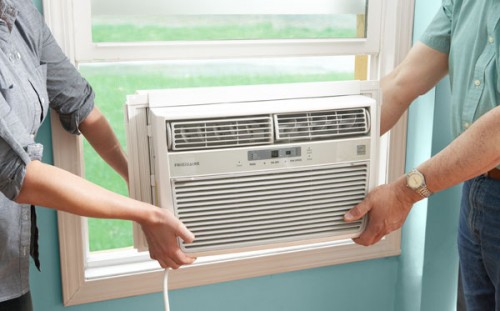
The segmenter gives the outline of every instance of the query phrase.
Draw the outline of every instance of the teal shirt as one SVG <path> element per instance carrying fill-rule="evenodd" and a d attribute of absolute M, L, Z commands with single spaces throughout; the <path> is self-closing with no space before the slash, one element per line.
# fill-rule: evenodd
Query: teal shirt
<path fill-rule="evenodd" d="M 498 75 L 500 63 L 498 59 L 500 39 L 499 21 L 500 17 L 500 0 L 443 0 L 442 6 L 433 20 L 421 38 L 423 43 L 434 49 L 449 55 L 449 72 L 452 94 L 452 131 L 455 136 L 459 135 L 481 116 L 497 106 L 499 102 L 500 81 L 498 81 Z"/>

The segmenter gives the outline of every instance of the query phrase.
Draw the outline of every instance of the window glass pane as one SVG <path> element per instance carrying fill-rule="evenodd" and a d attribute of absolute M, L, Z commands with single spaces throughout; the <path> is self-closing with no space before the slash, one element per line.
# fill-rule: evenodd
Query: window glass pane
<path fill-rule="evenodd" d="M 129 247 L 133 246 L 133 238 L 132 223 L 128 221 L 88 218 L 89 247 L 90 251 L 96 251 L 121 248 Z M 107 189 L 120 194 L 128 196 L 127 186 L 123 179 L 102 160 L 86 140 L 83 140 L 84 148 L 85 176 L 89 180 Z M 124 103 L 119 99 L 107 94 L 101 94 L 104 96 L 98 96 L 98 105 L 100 109 L 110 122 L 121 143 L 125 147 L 123 116 L 121 109 Z"/>
<path fill-rule="evenodd" d="M 248 2 L 233 0 L 144 0 L 140 1 L 130 0 L 92 0 L 92 34 L 94 42 L 123 42 L 189 40 L 271 39 L 307 39 L 330 38 L 354 38 L 365 37 L 367 0 L 255 0 Z"/>
<path fill-rule="evenodd" d="M 84 64 L 79 67 L 85 78 L 89 81 L 96 93 L 96 104 L 106 116 L 110 122 L 125 149 L 125 137 L 123 108 L 126 95 L 132 94 L 141 89 L 151 89 L 214 86 L 260 84 L 349 80 L 355 79 L 356 56 L 337 56 L 330 57 L 226 60 L 149 62 Z M 91 251 L 128 247 L 133 245 L 131 222 L 89 219 L 89 239 Z M 126 195 L 127 187 L 121 177 L 105 164 L 85 140 L 84 147 L 85 175 L 87 179 L 108 189 Z"/>

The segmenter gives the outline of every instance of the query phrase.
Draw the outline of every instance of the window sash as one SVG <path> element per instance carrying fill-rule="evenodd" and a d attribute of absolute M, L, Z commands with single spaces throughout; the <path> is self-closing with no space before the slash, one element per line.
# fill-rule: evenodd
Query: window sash
<path fill-rule="evenodd" d="M 270 57 L 344 55 L 373 55 L 378 53 L 380 49 L 380 38 L 382 18 L 383 0 L 369 0 L 367 22 L 367 29 L 366 38 L 344 39 L 251 40 L 205 41 L 139 42 L 129 42 L 125 43 L 119 42 L 93 43 L 92 39 L 91 10 L 91 1 L 84 1 L 66 0 L 70 3 L 71 9 L 69 13 L 74 21 L 79 27 L 73 29 L 74 37 L 79 39 L 75 41 L 75 62 L 115 61 L 162 60 L 195 59 L 206 59 L 208 54 L 212 58 Z M 55 3 L 65 2 L 61 0 L 51 0 Z"/>

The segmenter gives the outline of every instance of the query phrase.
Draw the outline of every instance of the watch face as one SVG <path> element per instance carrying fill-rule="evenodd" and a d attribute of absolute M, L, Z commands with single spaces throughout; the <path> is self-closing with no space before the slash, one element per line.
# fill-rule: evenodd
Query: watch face
<path fill-rule="evenodd" d="M 410 188 L 415 189 L 419 188 L 423 183 L 423 178 L 420 174 L 412 173 L 414 174 L 410 174 L 407 179 L 407 183 Z"/>

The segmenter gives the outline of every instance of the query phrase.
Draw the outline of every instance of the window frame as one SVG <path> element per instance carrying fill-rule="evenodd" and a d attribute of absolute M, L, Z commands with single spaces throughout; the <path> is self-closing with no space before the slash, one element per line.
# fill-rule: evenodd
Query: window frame
<path fill-rule="evenodd" d="M 90 29 L 90 16 L 85 23 L 85 13 L 90 14 L 90 0 L 43 0 L 44 13 L 46 21 L 63 50 L 73 63 L 101 60 L 145 60 L 140 55 L 148 55 L 147 59 L 180 59 L 200 59 L 211 53 L 211 58 L 231 58 L 267 56 L 314 56 L 348 54 L 369 54 L 372 58 L 369 79 L 375 79 L 388 72 L 400 62 L 411 46 L 414 0 L 403 1 L 391 0 L 370 0 L 370 7 L 378 8 L 380 27 L 376 27 L 375 40 L 370 28 L 366 39 L 332 40 L 259 40 L 224 42 L 182 42 L 126 44 L 101 43 L 97 44 L 81 39 L 80 27 Z M 67 306 L 162 291 L 163 271 L 158 264 L 150 260 L 147 253 L 129 250 L 111 254 L 88 254 L 88 238 L 85 218 L 59 211 L 58 216 L 63 302 Z M 204 262 L 174 271 L 170 278 L 170 287 L 175 289 L 325 266 L 396 255 L 400 254 L 401 234 L 400 229 L 384 238 L 380 243 L 368 248 L 344 241 L 321 245 L 305 246 L 293 249 L 279 250 L 242 257 L 237 255 L 224 261 Z M 60 125 L 56 113 L 52 111 L 51 116 L 52 138 L 55 165 L 83 177 L 83 150 L 81 138 L 65 132 Z M 406 115 L 390 133 L 382 137 L 383 146 L 390 146 L 385 162 L 381 161 L 380 168 L 386 172 L 386 180 L 394 180 L 404 172 L 406 141 Z M 89 4 L 86 12 L 78 11 L 84 2 Z M 203 55 L 199 52 L 185 53 L 186 48 L 193 50 L 203 50 Z M 139 241 L 144 238 L 139 233 L 135 238 Z M 190 49 L 202 45 L 204 49 Z M 174 50 L 165 54 L 165 48 Z M 120 49 L 128 51 L 119 54 Z"/>

